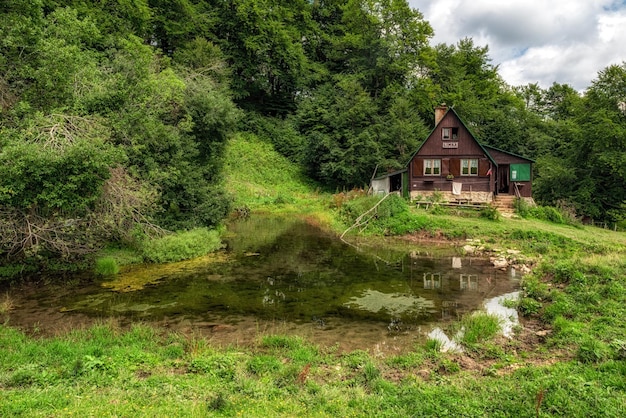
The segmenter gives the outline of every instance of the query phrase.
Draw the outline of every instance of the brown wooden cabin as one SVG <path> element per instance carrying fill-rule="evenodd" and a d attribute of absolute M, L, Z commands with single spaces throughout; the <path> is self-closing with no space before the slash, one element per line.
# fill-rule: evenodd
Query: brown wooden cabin
<path fill-rule="evenodd" d="M 522 197 L 532 197 L 531 183 L 532 179 L 532 160 L 495 148 L 481 145 L 452 108 L 448 108 L 442 105 L 435 109 L 435 127 L 409 161 L 405 178 L 408 184 L 405 189 L 411 198 L 420 200 L 432 196 L 435 192 L 440 193 L 444 201 L 455 202 L 490 203 L 497 194 L 507 194 Z"/>

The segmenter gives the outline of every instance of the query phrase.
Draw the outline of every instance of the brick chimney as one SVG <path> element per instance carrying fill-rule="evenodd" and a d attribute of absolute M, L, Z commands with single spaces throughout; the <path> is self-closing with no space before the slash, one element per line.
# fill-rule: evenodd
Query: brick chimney
<path fill-rule="evenodd" d="M 448 109 L 447 105 L 443 102 L 442 104 L 436 107 L 435 110 L 435 125 L 436 127 L 443 118 Z"/>

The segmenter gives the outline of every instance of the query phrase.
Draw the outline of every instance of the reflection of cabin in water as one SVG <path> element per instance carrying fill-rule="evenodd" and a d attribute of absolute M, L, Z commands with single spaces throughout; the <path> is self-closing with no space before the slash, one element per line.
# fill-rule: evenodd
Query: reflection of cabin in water
<path fill-rule="evenodd" d="M 494 268 L 489 259 L 452 257 L 447 267 L 432 262 L 414 261 L 415 267 L 410 269 L 416 273 L 413 277 L 420 281 L 412 283 L 416 288 L 415 292 L 434 302 L 436 308 L 443 318 L 454 317 L 474 309 L 482 303 L 487 295 L 495 295 L 510 292 L 514 276 L 511 271 L 502 271 Z"/>
<path fill-rule="evenodd" d="M 461 290 L 470 290 L 477 291 L 478 289 L 478 275 L 476 274 L 460 274 L 460 279 L 459 281 Z"/>
<path fill-rule="evenodd" d="M 424 281 L 424 289 L 440 289 L 441 287 L 441 273 L 424 273 L 423 279 Z"/>
<path fill-rule="evenodd" d="M 444 201 L 462 203 L 491 203 L 497 195 L 532 198 L 532 160 L 500 149 L 483 145 L 478 141 L 453 109 L 443 105 L 435 108 L 435 128 L 417 149 L 404 169 L 379 176 L 372 180 L 371 186 L 374 194 L 384 194 L 392 192 L 400 192 L 405 196 L 414 199 L 427 198 L 436 192 L 442 196 Z"/>

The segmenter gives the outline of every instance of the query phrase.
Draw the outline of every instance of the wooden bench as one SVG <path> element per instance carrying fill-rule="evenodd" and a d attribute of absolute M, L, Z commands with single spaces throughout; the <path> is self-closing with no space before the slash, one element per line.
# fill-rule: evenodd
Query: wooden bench
<path fill-rule="evenodd" d="M 467 198 L 454 198 L 454 202 L 459 205 L 466 204 L 471 204 L 472 200 L 473 199 Z"/>

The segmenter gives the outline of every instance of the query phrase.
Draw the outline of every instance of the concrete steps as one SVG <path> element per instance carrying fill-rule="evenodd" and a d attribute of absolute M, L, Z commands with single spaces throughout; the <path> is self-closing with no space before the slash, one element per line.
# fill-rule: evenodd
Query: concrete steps
<path fill-rule="evenodd" d="M 502 213 L 509 214 L 513 214 L 515 211 L 515 203 L 517 199 L 514 195 L 497 195 L 491 204 L 495 208 Z"/>

